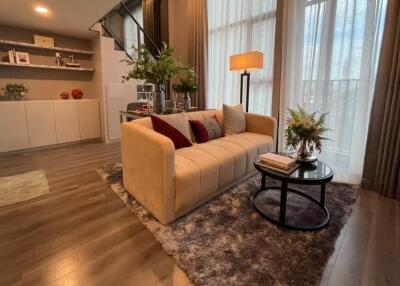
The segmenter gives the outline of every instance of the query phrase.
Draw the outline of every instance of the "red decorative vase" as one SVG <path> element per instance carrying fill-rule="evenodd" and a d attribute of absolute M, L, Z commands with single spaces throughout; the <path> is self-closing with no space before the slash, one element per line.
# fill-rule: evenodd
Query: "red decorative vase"
<path fill-rule="evenodd" d="M 70 96 L 68 92 L 62 92 L 60 95 L 61 98 L 65 100 L 69 98 L 69 96 Z"/>
<path fill-rule="evenodd" d="M 84 95 L 81 89 L 73 89 L 71 93 L 72 97 L 75 99 L 81 99 L 83 96 Z"/>

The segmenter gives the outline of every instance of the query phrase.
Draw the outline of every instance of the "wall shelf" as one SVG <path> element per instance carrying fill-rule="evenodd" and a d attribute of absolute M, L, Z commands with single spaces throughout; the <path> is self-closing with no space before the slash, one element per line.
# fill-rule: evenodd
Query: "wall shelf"
<path fill-rule="evenodd" d="M 89 72 L 93 72 L 96 70 L 92 68 L 88 68 L 78 67 L 80 68 L 72 67 L 56 66 L 37 64 L 20 64 L 4 62 L 0 62 L 0 66 L 16 67 L 27 68 L 33 68 L 46 69 L 61 70 L 76 71 Z"/>
<path fill-rule="evenodd" d="M 12 46 L 29 48 L 47 50 L 64 52 L 71 53 L 79 54 L 92 55 L 94 54 L 93 51 L 84 50 L 67 48 L 57 47 L 44 47 L 29 43 L 21 42 L 6 40 L 0 40 L 0 44 L 3 45 L 8 45 Z"/>

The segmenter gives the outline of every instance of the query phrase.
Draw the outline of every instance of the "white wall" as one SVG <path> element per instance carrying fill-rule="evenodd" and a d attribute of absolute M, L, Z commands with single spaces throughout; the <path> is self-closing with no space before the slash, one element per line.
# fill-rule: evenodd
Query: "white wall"
<path fill-rule="evenodd" d="M 115 118 L 107 118 L 110 116 L 114 116 L 118 114 L 118 110 L 114 110 L 112 113 L 108 112 L 107 103 L 107 93 L 106 86 L 111 85 L 120 85 L 122 90 L 127 90 L 124 86 L 135 86 L 134 88 L 129 88 L 128 90 L 136 90 L 136 84 L 139 82 L 134 79 L 124 83 L 122 81 L 122 76 L 127 74 L 130 68 L 125 61 L 126 57 L 125 52 L 114 49 L 114 40 L 111 38 L 101 36 L 100 33 L 92 41 L 92 45 L 96 56 L 94 56 L 93 60 L 96 70 L 101 71 L 101 73 L 97 73 L 94 78 L 96 94 L 98 94 L 98 98 L 100 102 L 101 118 L 101 124 L 102 138 L 104 142 L 111 142 L 110 138 L 114 138 L 116 136 L 109 136 L 108 123 L 109 121 L 116 122 Z M 99 31 L 101 26 L 98 23 L 94 28 Z M 126 100 L 122 100 L 121 102 L 126 102 Z"/>

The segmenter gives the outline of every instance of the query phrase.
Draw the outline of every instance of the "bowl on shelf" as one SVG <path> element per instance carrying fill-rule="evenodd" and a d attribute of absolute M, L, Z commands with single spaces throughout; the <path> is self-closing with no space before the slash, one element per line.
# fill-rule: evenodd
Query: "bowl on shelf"
<path fill-rule="evenodd" d="M 67 100 L 68 98 L 69 100 L 69 95 L 70 97 L 69 93 L 64 91 L 64 93 L 63 91 L 60 95 L 61 99 Z"/>
<path fill-rule="evenodd" d="M 75 99 L 81 99 L 83 96 L 84 95 L 82 90 L 80 89 L 73 89 L 71 93 L 71 96 Z"/>

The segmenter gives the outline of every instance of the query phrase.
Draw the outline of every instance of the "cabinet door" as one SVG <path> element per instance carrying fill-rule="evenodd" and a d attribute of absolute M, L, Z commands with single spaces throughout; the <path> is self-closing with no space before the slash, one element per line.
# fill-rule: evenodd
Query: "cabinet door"
<path fill-rule="evenodd" d="M 29 148 L 29 141 L 27 125 L 26 116 L 25 106 L 24 102 L 0 102 L 0 152 L 4 152 L 27 148 Z"/>
<path fill-rule="evenodd" d="M 124 84 L 122 90 L 122 110 L 126 110 L 127 106 L 127 104 L 133 102 L 137 102 L 137 94 L 136 87 L 137 89 L 137 84 Z"/>
<path fill-rule="evenodd" d="M 100 131 L 99 107 L 97 100 L 83 100 L 78 102 L 79 123 L 80 131 L 80 137 L 82 140 L 87 139 L 97 138 L 101 136 Z"/>
<path fill-rule="evenodd" d="M 55 122 L 56 126 L 57 142 L 62 143 L 71 142 L 80 140 L 79 124 L 78 109 L 78 105 L 76 101 L 68 100 L 64 101 L 55 101 L 54 104 Z"/>
<path fill-rule="evenodd" d="M 25 103 L 27 117 L 29 138 L 30 143 L 30 147 L 36 147 L 49 145 L 58 143 L 57 142 L 54 112 L 54 107 L 53 102 L 49 101 L 29 101 Z"/>

